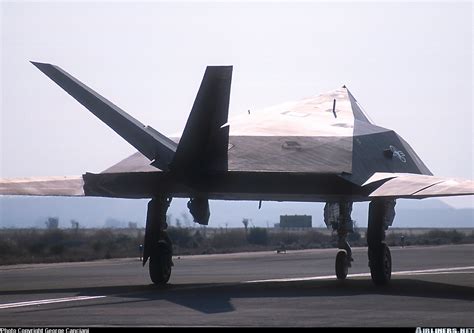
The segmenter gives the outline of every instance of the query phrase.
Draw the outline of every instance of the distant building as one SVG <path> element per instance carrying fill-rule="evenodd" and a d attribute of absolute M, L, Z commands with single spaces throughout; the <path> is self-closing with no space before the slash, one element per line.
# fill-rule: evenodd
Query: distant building
<path fill-rule="evenodd" d="M 312 228 L 312 216 L 310 215 L 281 215 L 280 218 L 280 223 L 276 225 L 275 226 L 275 227 L 286 228 Z"/>

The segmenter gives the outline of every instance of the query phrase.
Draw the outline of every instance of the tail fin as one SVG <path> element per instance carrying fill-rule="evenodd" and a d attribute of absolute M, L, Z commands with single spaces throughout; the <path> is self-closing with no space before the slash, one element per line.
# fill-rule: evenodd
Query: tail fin
<path fill-rule="evenodd" d="M 229 126 L 227 126 L 232 70 L 232 66 L 208 66 L 206 70 L 200 87 L 189 117 L 172 162 L 170 166 L 171 170 L 179 174 L 187 174 L 187 175 L 204 173 L 216 171 L 228 171 L 228 154 Z"/>
<path fill-rule="evenodd" d="M 176 143 L 152 128 L 143 124 L 109 101 L 82 83 L 60 68 L 50 64 L 31 62 L 35 66 L 56 83 L 102 121 L 149 159 L 153 161 L 153 165 L 165 171 L 168 169 L 177 148 Z"/>

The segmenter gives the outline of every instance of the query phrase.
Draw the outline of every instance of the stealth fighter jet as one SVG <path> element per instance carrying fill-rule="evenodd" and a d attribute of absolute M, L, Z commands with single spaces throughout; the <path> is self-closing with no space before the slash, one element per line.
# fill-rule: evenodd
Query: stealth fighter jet
<path fill-rule="evenodd" d="M 337 232 L 339 250 L 335 266 L 337 279 L 345 279 L 353 258 L 347 235 L 354 229 L 351 214 L 353 202 L 370 201 L 367 238 L 369 266 L 373 283 L 386 285 L 391 279 L 391 257 L 389 248 L 384 241 L 385 232 L 394 220 L 396 198 L 410 198 L 417 199 L 441 196 L 469 195 L 474 193 L 474 181 L 435 177 L 406 141 L 394 131 L 374 124 L 347 88 L 343 87 L 320 95 L 254 112 L 249 112 L 229 121 L 228 116 L 232 66 L 208 66 L 181 137 L 167 137 L 151 127 L 143 124 L 60 68 L 51 64 L 32 62 L 36 67 L 134 147 L 137 152 L 98 174 L 88 173 L 78 177 L 49 177 L 25 179 L 1 179 L 0 184 L 0 195 L 89 196 L 123 198 L 149 198 L 143 256 L 143 266 L 149 259 L 149 274 L 155 284 L 167 284 L 172 270 L 172 243 L 167 234 L 166 212 L 173 197 L 189 198 L 188 207 L 196 223 L 207 225 L 210 217 L 209 200 L 299 201 L 304 202 L 325 202 L 324 217 L 326 224 Z"/>

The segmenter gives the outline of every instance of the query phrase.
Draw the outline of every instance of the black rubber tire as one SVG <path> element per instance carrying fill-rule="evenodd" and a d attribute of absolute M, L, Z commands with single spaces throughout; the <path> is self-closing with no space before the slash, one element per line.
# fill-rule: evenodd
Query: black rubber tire
<path fill-rule="evenodd" d="M 390 282 L 391 276 L 392 267 L 391 254 L 388 246 L 384 242 L 375 248 L 369 248 L 369 266 L 370 268 L 372 281 L 377 285 L 386 285 Z"/>
<path fill-rule="evenodd" d="M 157 285 L 164 285 L 169 281 L 171 274 L 173 264 L 172 261 L 172 252 L 169 247 L 171 245 L 161 243 L 163 244 L 159 244 L 157 251 L 150 256 L 149 267 L 149 271 L 150 277 L 153 283 Z"/>
<path fill-rule="evenodd" d="M 337 254 L 335 263 L 335 267 L 336 275 L 337 279 L 342 280 L 346 279 L 348 272 L 348 268 L 347 259 L 348 261 L 347 253 L 344 251 L 339 251 Z"/>

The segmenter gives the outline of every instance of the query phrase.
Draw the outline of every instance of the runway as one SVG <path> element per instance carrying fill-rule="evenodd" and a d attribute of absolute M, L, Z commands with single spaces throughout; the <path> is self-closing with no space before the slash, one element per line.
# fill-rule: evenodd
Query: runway
<path fill-rule="evenodd" d="M 55 326 L 78 327 L 105 326 L 351 326 L 474 327 L 474 244 L 443 246 L 392 248 L 393 274 L 390 287 L 377 287 L 372 284 L 367 263 L 367 248 L 354 248 L 354 262 L 346 281 L 337 281 L 334 274 L 335 249 L 292 251 L 286 253 L 266 252 L 175 257 L 173 271 L 169 286 L 159 288 L 150 283 L 147 267 L 142 268 L 138 258 L 75 263 L 0 266 L 0 327 L 51 327 Z"/>

